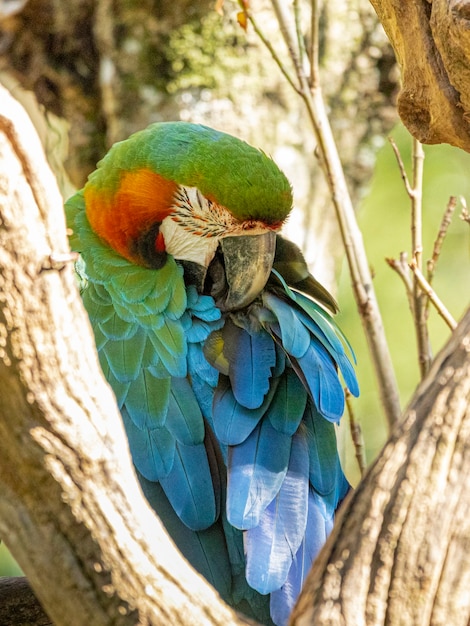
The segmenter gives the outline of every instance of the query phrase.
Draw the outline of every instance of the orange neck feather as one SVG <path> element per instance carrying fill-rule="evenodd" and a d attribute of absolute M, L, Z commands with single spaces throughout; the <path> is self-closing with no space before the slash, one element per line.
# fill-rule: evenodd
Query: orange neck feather
<path fill-rule="evenodd" d="M 177 186 L 174 182 L 166 179 L 149 169 L 143 168 L 137 170 L 123 171 L 116 191 L 112 196 L 106 189 L 102 190 L 94 188 L 91 184 L 86 186 L 84 192 L 87 217 L 94 232 L 125 258 L 135 262 L 135 256 L 132 252 L 132 243 L 153 224 L 161 221 L 170 213 L 170 209 Z"/>

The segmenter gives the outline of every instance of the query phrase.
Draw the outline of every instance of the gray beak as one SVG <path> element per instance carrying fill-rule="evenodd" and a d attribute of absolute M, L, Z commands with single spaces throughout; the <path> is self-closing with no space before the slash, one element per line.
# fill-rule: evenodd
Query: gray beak
<path fill-rule="evenodd" d="M 222 239 L 220 243 L 224 259 L 226 280 L 229 289 L 217 304 L 222 311 L 233 311 L 249 305 L 259 294 L 265 286 L 272 268 L 276 245 L 276 233 L 269 231 L 260 235 L 247 235 L 227 237 Z"/>

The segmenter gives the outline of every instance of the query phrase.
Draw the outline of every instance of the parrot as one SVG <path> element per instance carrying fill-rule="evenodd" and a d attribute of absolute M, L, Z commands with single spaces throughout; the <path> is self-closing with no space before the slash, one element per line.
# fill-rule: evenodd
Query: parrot
<path fill-rule="evenodd" d="M 339 308 L 334 298 L 311 274 L 300 249 L 280 233 L 293 207 L 292 185 L 270 156 L 238 138 L 203 125 L 176 121 L 154 123 L 112 146 L 80 190 L 64 204 L 71 247 L 81 256 L 77 266 L 82 298 L 90 320 L 103 374 L 114 392 L 123 421 L 135 470 L 145 497 L 186 559 L 234 609 L 264 624 L 285 625 L 312 564 L 332 528 L 335 512 L 351 488 L 339 461 L 336 432 L 345 404 L 345 386 L 353 396 L 359 395 L 354 352 L 333 317 Z"/>

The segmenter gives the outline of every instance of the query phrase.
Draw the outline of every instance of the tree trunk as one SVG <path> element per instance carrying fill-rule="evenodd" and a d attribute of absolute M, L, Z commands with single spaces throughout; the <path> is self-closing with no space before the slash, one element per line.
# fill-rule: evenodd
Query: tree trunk
<path fill-rule="evenodd" d="M 470 492 L 468 485 L 470 464 L 470 309 L 446 346 L 438 356 L 426 378 L 418 388 L 401 424 L 392 435 L 381 454 L 345 507 L 328 542 L 315 564 L 293 616 L 294 626 L 357 626 L 365 624 L 372 626 L 405 624 L 409 626 L 467 626 L 470 622 Z"/>

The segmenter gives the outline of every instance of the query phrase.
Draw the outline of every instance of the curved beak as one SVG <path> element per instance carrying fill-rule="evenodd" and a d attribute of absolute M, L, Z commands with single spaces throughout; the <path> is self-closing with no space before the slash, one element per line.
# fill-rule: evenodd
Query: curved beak
<path fill-rule="evenodd" d="M 218 307 L 224 311 L 233 311 L 248 305 L 256 298 L 265 286 L 270 274 L 274 259 L 276 244 L 276 235 L 272 230 L 259 235 L 246 235 L 226 237 L 221 240 L 220 244 L 224 258 L 225 276 L 228 288 L 225 294 L 217 303 Z"/>

